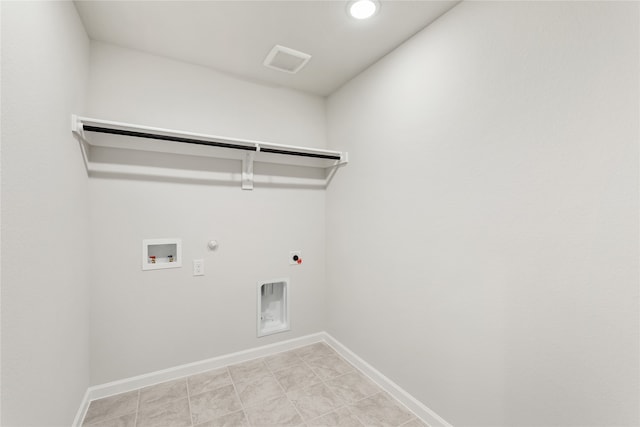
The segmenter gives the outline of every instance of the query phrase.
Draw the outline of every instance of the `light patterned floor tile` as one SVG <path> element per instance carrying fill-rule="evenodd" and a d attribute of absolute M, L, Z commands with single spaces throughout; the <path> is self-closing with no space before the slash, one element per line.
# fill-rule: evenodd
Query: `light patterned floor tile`
<path fill-rule="evenodd" d="M 291 402 L 284 396 L 261 403 L 245 410 L 251 426 L 279 426 L 281 427 L 302 425 L 302 419 Z"/>
<path fill-rule="evenodd" d="M 136 416 L 136 412 L 119 417 L 115 418 L 89 425 L 91 427 L 135 427 Z"/>
<path fill-rule="evenodd" d="M 210 391 L 232 383 L 231 377 L 226 367 L 208 371 L 188 377 L 189 395 L 196 395 L 206 391 Z"/>
<path fill-rule="evenodd" d="M 348 403 L 354 403 L 358 401 L 382 391 L 382 390 L 364 375 L 357 371 L 354 371 L 327 381 L 325 382 L 334 393 Z"/>
<path fill-rule="evenodd" d="M 287 395 L 305 421 L 313 419 L 333 411 L 345 405 L 344 402 L 335 395 L 331 391 L 325 384 L 320 383 L 307 388 L 290 392 Z"/>
<path fill-rule="evenodd" d="M 340 357 L 336 355 L 328 355 L 324 357 L 305 361 L 321 379 L 326 380 L 336 377 L 355 370 L 353 366 L 349 364 Z"/>
<path fill-rule="evenodd" d="M 292 351 L 283 352 L 270 356 L 264 358 L 264 361 L 271 371 L 276 371 L 284 369 L 292 366 L 298 364 L 302 363 L 302 359 L 298 356 L 296 352 L 292 350 Z"/>
<path fill-rule="evenodd" d="M 139 411 L 136 426 L 139 427 L 157 427 L 161 426 L 182 427 L 189 427 L 192 425 L 190 415 L 188 398 L 176 400 L 160 405 L 153 405 L 151 409 Z"/>
<path fill-rule="evenodd" d="M 319 342 L 311 345 L 306 346 L 293 350 L 299 357 L 306 361 L 315 359 L 320 358 L 331 355 L 337 355 L 333 349 L 330 346 L 323 342 Z"/>
<path fill-rule="evenodd" d="M 265 364 L 263 359 L 256 359 L 246 362 L 229 366 L 228 369 L 234 383 L 237 383 L 254 381 L 262 377 L 271 375 L 270 371 Z"/>
<path fill-rule="evenodd" d="M 415 418 L 406 423 L 401 425 L 401 427 L 428 427 L 428 425 L 417 418 Z"/>
<path fill-rule="evenodd" d="M 350 427 L 428 427 L 424 423 L 323 342 L 319 342 L 305 347 L 198 374 L 91 402 L 83 427 L 261 427 L 265 426 Z"/>
<path fill-rule="evenodd" d="M 273 373 L 275 377 L 286 392 L 308 387 L 321 381 L 319 378 L 308 365 L 302 363 Z"/>
<path fill-rule="evenodd" d="M 136 411 L 138 406 L 139 390 L 128 392 L 100 399 L 91 402 L 84 420 L 84 425 L 87 425 L 119 417 Z"/>
<path fill-rule="evenodd" d="M 187 397 L 187 390 L 186 379 L 182 378 L 177 380 L 162 383 L 152 386 L 144 388 L 140 390 L 140 399 L 139 410 L 150 410 L 158 406 L 163 406 L 172 401 L 183 399 Z"/>
<path fill-rule="evenodd" d="M 242 409 L 241 405 L 233 385 L 229 385 L 190 397 L 192 419 L 194 424 L 197 424 L 212 420 L 228 414 Z"/>
<path fill-rule="evenodd" d="M 414 418 L 414 415 L 385 393 L 383 392 L 362 400 L 354 404 L 349 407 L 353 414 L 357 416 L 360 421 L 367 426 L 378 427 L 397 427 Z"/>
<path fill-rule="evenodd" d="M 328 414 L 307 422 L 307 426 L 310 427 L 363 427 L 363 424 L 352 414 L 348 408 L 344 407 Z"/>
<path fill-rule="evenodd" d="M 267 400 L 283 395 L 284 391 L 276 379 L 271 374 L 270 376 L 258 378 L 256 381 L 248 382 L 236 383 L 236 389 L 242 403 L 245 407 L 254 405 L 259 402 Z"/>
<path fill-rule="evenodd" d="M 249 425 L 245 413 L 242 411 L 239 411 L 222 416 L 201 424 L 197 424 L 196 427 L 249 427 Z"/>

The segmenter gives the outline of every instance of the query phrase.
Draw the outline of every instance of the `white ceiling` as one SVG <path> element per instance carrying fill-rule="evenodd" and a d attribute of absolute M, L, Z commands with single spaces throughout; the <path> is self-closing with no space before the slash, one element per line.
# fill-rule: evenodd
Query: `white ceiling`
<path fill-rule="evenodd" d="M 458 0 L 436 1 L 382 1 L 379 13 L 369 20 L 359 21 L 347 15 L 347 1 L 328 0 L 316 1 L 90 1 L 76 1 L 76 5 L 89 36 L 93 39 L 205 66 L 241 77 L 263 83 L 287 87 L 320 95 L 328 95 L 458 3 Z M 311 61 L 297 74 L 287 74 L 262 66 L 264 58 L 277 43 L 312 55 Z"/>

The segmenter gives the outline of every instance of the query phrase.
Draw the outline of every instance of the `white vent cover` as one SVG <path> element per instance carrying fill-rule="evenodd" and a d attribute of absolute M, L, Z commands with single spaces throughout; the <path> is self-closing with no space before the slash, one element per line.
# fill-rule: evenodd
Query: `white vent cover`
<path fill-rule="evenodd" d="M 304 67 L 311 57 L 311 55 L 287 47 L 276 45 L 269 53 L 265 59 L 263 64 L 267 67 L 280 71 L 293 74 L 297 72 Z"/>

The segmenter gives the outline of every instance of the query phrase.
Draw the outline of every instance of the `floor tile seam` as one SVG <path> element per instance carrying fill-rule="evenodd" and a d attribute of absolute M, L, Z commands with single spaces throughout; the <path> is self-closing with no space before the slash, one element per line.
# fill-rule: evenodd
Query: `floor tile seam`
<path fill-rule="evenodd" d="M 381 390 L 368 396 L 358 400 L 348 405 L 354 405 L 372 397 L 379 394 L 386 393 L 384 390 Z M 394 399 L 393 399 L 394 401 L 396 400 Z M 404 405 L 403 406 L 404 408 Z"/>
<path fill-rule="evenodd" d="M 278 380 L 273 374 L 274 373 L 269 372 L 269 373 L 283 393 L 283 395 L 275 396 L 259 400 L 253 403 L 249 404 L 245 404 L 240 397 L 239 393 L 237 393 L 238 398 L 239 401 L 243 409 L 253 408 L 254 407 L 264 403 L 268 401 L 283 397 L 288 398 L 287 394 L 283 387 Z M 267 377 L 261 377 L 254 381 L 246 382 L 246 384 L 252 383 Z M 234 388 L 235 390 L 235 383 Z"/>
<path fill-rule="evenodd" d="M 401 427 L 406 425 L 415 420 L 423 421 L 418 418 L 418 417 L 414 415 L 413 417 L 401 424 L 397 427 Z"/>
<path fill-rule="evenodd" d="M 343 408 L 347 408 L 348 410 L 348 406 L 347 404 L 343 404 L 343 405 L 337 407 L 333 409 L 319 415 L 313 418 L 305 421 L 303 417 L 303 422 L 306 423 L 311 422 L 318 419 L 337 411 Z"/>
<path fill-rule="evenodd" d="M 302 421 L 302 425 L 306 425 L 306 422 L 300 411 L 298 409 L 294 402 L 285 394 L 285 397 L 287 401 L 294 409 L 298 415 L 301 421 Z"/>
<path fill-rule="evenodd" d="M 304 363 L 303 359 L 299 358 L 299 362 L 294 363 L 286 366 L 279 369 L 275 370 L 269 367 L 269 365 L 265 363 L 266 366 L 270 369 L 274 376 L 276 375 L 274 374 L 287 370 L 289 370 Z"/>
<path fill-rule="evenodd" d="M 84 417 L 81 426 L 84 427 L 91 427 L 91 426 L 101 422 L 111 421 L 121 417 L 129 415 L 135 412 L 137 419 L 137 414 L 139 406 L 140 400 L 140 388 L 136 390 L 137 394 L 136 401 L 136 407 L 135 411 L 129 412 L 94 422 L 90 424 L 85 424 L 85 420 L 87 415 L 86 413 Z M 89 404 L 94 401 L 101 400 L 99 399 L 95 399 L 91 401 L 90 400 Z M 120 394 L 125 394 L 123 393 L 113 394 L 114 397 Z"/>
<path fill-rule="evenodd" d="M 380 391 L 380 392 L 375 393 L 370 396 L 366 397 L 355 402 L 347 405 L 347 408 L 352 415 L 356 417 L 356 418 L 363 426 L 367 426 L 367 422 L 357 415 L 351 408 L 357 404 L 357 403 L 365 400 L 377 394 L 384 393 L 384 391 Z"/>
<path fill-rule="evenodd" d="M 273 397 L 259 401 L 251 405 L 247 406 L 243 406 L 242 412 L 243 411 L 248 424 L 253 427 L 261 427 L 261 425 L 256 425 L 252 424 L 250 419 L 247 414 L 247 410 L 251 410 L 253 408 L 265 403 L 273 400 L 285 398 L 289 404 L 291 404 L 298 415 L 304 424 L 304 420 L 297 409 L 295 405 L 291 401 L 286 394 L 282 396 Z M 242 406 L 242 401 L 241 404 Z"/>
<path fill-rule="evenodd" d="M 358 417 L 351 408 L 350 405 L 347 405 L 346 407 L 350 414 L 356 418 L 363 426 L 366 426 L 365 422 Z"/>
<path fill-rule="evenodd" d="M 97 425 L 97 424 L 115 420 L 122 417 L 137 413 L 137 409 L 135 412 L 133 411 L 103 419 L 87 424 L 86 424 L 83 419 L 83 423 L 80 425 L 83 427 L 91 427 Z"/>
<path fill-rule="evenodd" d="M 278 355 L 278 354 L 291 353 L 301 362 L 303 361 L 303 360 L 300 356 L 293 351 L 296 349 L 289 349 L 291 350 L 287 350 L 267 356 L 264 357 L 265 361 L 265 364 L 273 373 L 283 371 L 281 370 L 292 368 L 290 367 L 294 366 L 300 362 L 296 362 L 294 363 L 289 365 L 285 365 L 285 366 L 279 369 L 272 369 L 266 361 L 267 358 Z M 303 348 L 304 346 L 300 347 L 298 348 Z"/>
<path fill-rule="evenodd" d="M 308 364 L 307 365 L 311 370 L 320 380 L 324 382 L 325 378 L 322 377 L 314 367 Z"/>
<path fill-rule="evenodd" d="M 263 378 L 263 377 L 271 375 L 273 377 L 274 377 L 273 373 L 272 373 L 267 365 L 263 360 L 262 363 L 266 369 L 266 371 L 268 375 L 253 375 L 246 379 L 242 380 L 237 380 L 233 378 L 233 375 L 231 375 L 231 371 L 229 370 L 232 381 L 239 386 L 246 383 L 246 384 L 253 383 Z M 264 357 L 256 359 L 253 360 L 253 361 L 264 359 Z M 265 372 L 265 369 L 262 369 L 261 372 Z M 228 365 L 231 366 L 235 366 L 233 365 Z"/>
<path fill-rule="evenodd" d="M 302 422 L 302 425 L 306 425 L 306 423 L 307 423 L 294 402 L 293 402 L 280 382 L 273 372 L 266 363 L 265 364 L 270 371 L 271 371 L 271 375 L 276 379 L 276 382 L 284 394 L 284 396 L 287 401 L 292 406 L 294 411 L 296 411 L 296 413 Z M 297 357 L 301 360 L 303 359 L 299 356 Z M 299 348 L 306 347 L 307 346 L 303 346 Z M 313 386 L 308 386 L 311 387 Z"/>
<path fill-rule="evenodd" d="M 369 396 L 359 400 L 353 404 L 349 404 L 348 407 L 355 406 L 356 404 L 372 397 L 379 394 L 384 394 L 388 397 L 395 403 L 410 414 L 412 416 L 408 420 L 397 426 L 399 427 L 412 421 L 415 419 L 420 419 L 416 415 L 403 404 L 396 399 L 383 389 L 382 390 Z M 366 423 L 356 414 L 351 411 L 353 415 L 360 420 L 362 424 L 366 426 Z"/>
<path fill-rule="evenodd" d="M 189 399 L 189 397 L 188 392 L 186 395 L 181 397 L 162 402 L 162 404 L 155 403 L 151 406 L 151 410 L 154 411 L 157 409 L 184 399 Z M 140 411 L 140 409 L 138 409 L 138 413 L 140 412 L 147 412 L 150 410 L 147 408 L 145 408 Z"/>
<path fill-rule="evenodd" d="M 265 361 L 265 365 L 270 372 L 276 381 L 276 382 L 281 389 L 284 394 L 284 396 L 287 401 L 294 409 L 302 422 L 302 425 L 306 425 L 306 423 L 300 412 L 296 406 L 294 402 L 292 402 L 283 386 L 280 383 L 275 375 L 271 370 L 266 362 Z"/>
<path fill-rule="evenodd" d="M 312 421 L 316 419 L 327 415 L 344 407 L 348 407 L 348 403 L 345 403 L 343 399 L 336 395 L 330 387 L 326 383 L 326 381 L 316 374 L 311 367 L 307 365 L 314 373 L 319 380 L 319 382 L 296 390 L 292 390 L 292 392 L 299 392 L 321 384 L 325 386 L 329 391 L 338 401 L 342 403 L 340 406 L 309 420 L 305 420 L 295 404 L 289 397 L 289 395 L 285 392 L 286 397 L 296 410 L 304 424 Z"/>
<path fill-rule="evenodd" d="M 367 425 L 367 423 L 355 413 L 350 409 L 349 408 L 350 413 L 364 426 L 366 427 Z"/>
<path fill-rule="evenodd" d="M 225 369 L 230 380 L 232 382 L 233 380 L 229 371 L 228 366 L 232 366 L 230 365 L 225 365 L 225 366 L 217 368 L 210 369 L 194 374 L 189 375 L 185 377 L 187 380 L 187 385 L 188 393 L 191 395 L 189 387 L 189 378 L 204 374 L 208 372 L 220 370 Z M 196 396 L 206 392 L 212 391 L 229 385 L 230 384 L 225 384 L 218 387 L 200 392 L 199 393 L 195 393 L 191 396 Z"/>
<path fill-rule="evenodd" d="M 189 397 L 187 376 L 182 377 L 155 384 L 157 385 L 172 382 L 177 382 L 178 380 L 182 380 L 185 382 L 186 396 L 177 397 L 162 403 L 162 406 L 178 401 Z M 156 386 L 154 385 L 145 387 L 138 389 L 139 394 L 138 401 L 138 408 L 137 412 L 140 412 L 141 398 L 141 393 L 143 389 Z M 152 402 L 152 407 L 158 405 L 157 402 Z M 144 412 L 148 409 L 143 409 Z"/>
<path fill-rule="evenodd" d="M 187 400 L 189 412 L 189 418 L 191 426 L 192 427 L 194 426 L 193 415 L 192 411 L 191 400 L 189 384 L 188 377 L 186 381 L 187 396 Z"/>
<path fill-rule="evenodd" d="M 248 416 L 246 412 L 246 409 L 244 404 L 240 398 L 239 394 L 237 390 L 235 382 L 232 377 L 229 369 L 228 368 L 231 365 L 227 365 L 227 368 L 228 372 L 229 370 L 229 375 L 232 381 L 231 384 L 234 390 L 235 395 L 238 402 L 240 406 L 240 411 L 242 411 L 244 415 L 248 425 L 251 426 L 251 423 Z"/>
<path fill-rule="evenodd" d="M 350 363 L 348 364 L 353 367 L 353 370 L 344 373 L 330 378 L 323 378 L 322 375 L 318 374 L 318 371 L 305 360 L 302 361 L 307 365 L 307 366 L 315 375 L 317 377 L 324 383 L 328 380 L 331 380 L 351 373 L 355 370 L 359 372 L 358 368 L 357 368 Z M 336 355 L 340 358 L 344 360 L 344 358 L 338 354 L 336 352 Z M 325 356 L 329 356 L 327 355 L 325 354 Z M 348 363 L 346 360 L 344 361 Z"/>
<path fill-rule="evenodd" d="M 352 369 L 344 373 L 338 375 L 334 377 L 326 378 L 322 378 L 322 377 L 314 367 L 307 363 L 307 364 L 317 376 L 323 379 L 323 381 L 333 379 L 343 375 L 349 374 L 355 371 L 356 371 L 360 372 L 357 367 L 356 367 L 347 361 L 343 358 L 341 356 L 337 355 L 339 358 L 349 365 Z"/>
<path fill-rule="evenodd" d="M 344 401 L 346 400 L 336 394 L 331 387 L 327 384 L 326 380 L 323 380 L 322 382 L 326 388 L 331 392 L 334 397 L 336 397 L 338 401 L 343 402 L 345 406 L 348 405 L 348 402 Z"/>
<path fill-rule="evenodd" d="M 251 424 L 248 416 L 247 417 L 246 409 L 251 407 L 255 405 L 246 405 L 242 400 L 238 391 L 238 387 L 242 381 L 237 381 L 231 373 L 230 367 L 247 362 L 259 360 L 261 359 L 265 359 L 265 356 L 261 357 L 257 357 L 249 360 L 234 364 L 226 365 L 220 368 L 215 369 L 226 369 L 230 379 L 230 384 L 226 384 L 216 388 L 199 393 L 192 396 L 194 397 L 226 387 L 230 385 L 232 386 L 235 394 L 236 399 L 240 406 L 240 409 L 236 411 L 231 411 L 219 416 L 225 416 L 233 413 L 242 411 L 248 424 L 252 425 Z M 271 399 L 267 399 L 262 401 L 257 402 L 256 404 L 259 404 Z M 263 364 L 269 369 L 267 365 L 263 360 Z M 204 371 L 201 373 L 208 372 L 209 371 Z M 211 421 L 209 420 L 205 421 L 202 422 Z"/>
<path fill-rule="evenodd" d="M 307 363 L 307 361 L 301 358 L 302 361 L 304 365 L 306 365 L 314 374 L 314 375 L 318 376 L 316 372 L 314 371 L 312 366 Z M 322 381 L 322 378 L 318 377 L 321 381 Z"/>
<path fill-rule="evenodd" d="M 351 414 L 352 415 L 364 426 L 366 427 L 367 426 L 367 422 L 364 420 L 356 413 L 352 410 L 352 406 L 356 405 L 354 404 L 350 404 L 346 406 L 348 407 L 347 408 Z M 362 399 L 361 400 L 357 402 L 359 402 L 368 398 L 369 397 Z"/>
<path fill-rule="evenodd" d="M 196 393 L 192 393 L 189 391 L 189 387 L 187 387 L 188 389 L 188 397 L 190 398 L 194 398 L 206 393 L 210 393 L 221 389 L 230 385 L 233 385 L 233 382 L 229 382 L 229 383 L 218 386 L 214 388 L 208 389 L 207 390 Z"/>
<path fill-rule="evenodd" d="M 285 393 L 286 394 L 290 392 L 306 389 L 307 388 L 317 384 L 320 382 L 324 382 L 322 380 L 312 368 L 304 363 L 303 361 L 303 363 L 314 375 L 317 378 L 318 382 L 314 382 L 314 383 L 305 387 L 300 388 L 292 389 L 288 391 L 284 390 L 284 386 L 282 384 L 278 378 L 275 374 L 275 372 L 272 372 L 273 376 L 284 391 Z M 276 372 L 280 372 L 286 369 L 290 369 L 291 368 L 287 368 L 280 370 L 276 371 Z M 295 366 L 297 365 L 292 365 Z"/>
<path fill-rule="evenodd" d="M 374 392 L 365 396 L 360 399 L 354 400 L 353 402 L 349 401 L 346 404 L 347 406 L 352 405 L 381 393 L 385 393 L 386 391 L 381 387 L 374 383 L 377 389 L 378 390 Z M 333 392 L 333 388 L 328 383 L 327 385 Z M 332 380 L 340 377 L 336 377 L 331 379 L 329 380 Z M 396 399 L 392 397 L 393 401 L 397 401 Z M 346 375 L 350 374 L 351 373 L 347 373 Z M 399 403 L 404 407 L 400 402 L 397 403 Z"/>
<path fill-rule="evenodd" d="M 304 344 L 291 348 L 283 350 L 265 356 L 261 356 L 264 358 L 273 356 L 287 352 L 294 352 L 302 348 L 315 344 L 316 343 L 312 343 L 310 344 Z M 322 341 L 318 341 L 316 342 L 320 342 Z"/>
<path fill-rule="evenodd" d="M 141 389 L 138 389 L 138 395 L 136 405 L 136 410 L 134 420 L 134 427 L 137 426 L 139 410 L 140 403 L 140 399 Z"/>
<path fill-rule="evenodd" d="M 333 380 L 342 376 L 349 374 L 353 372 L 349 372 L 335 377 L 323 379 L 321 379 L 322 383 L 328 388 L 331 393 L 341 401 L 345 403 L 345 407 L 351 405 L 351 402 L 348 401 L 337 395 L 333 389 L 328 383 L 328 381 L 333 381 Z M 360 400 L 362 400 L 371 396 L 368 396 L 362 399 Z"/>
<path fill-rule="evenodd" d="M 338 354 L 340 358 L 345 360 L 350 365 L 354 368 L 354 370 L 329 379 L 323 381 L 333 380 L 340 377 L 348 375 L 354 372 L 357 372 L 368 380 L 377 387 L 379 391 L 373 393 L 351 403 L 347 403 L 347 407 L 348 406 L 354 405 L 364 400 L 372 397 L 378 394 L 383 393 L 385 394 L 393 401 L 408 412 L 414 417 L 406 422 L 407 423 L 413 419 L 418 419 L 420 418 L 404 404 L 397 399 L 388 392 L 385 388 L 381 386 L 364 372 L 356 366 L 352 364 Z M 327 384 L 330 389 L 332 387 Z"/>
<path fill-rule="evenodd" d="M 264 363 L 267 369 L 275 380 L 278 385 L 285 395 L 285 397 L 287 393 L 286 391 L 278 379 L 274 372 L 265 361 Z M 288 400 L 288 395 L 287 398 Z"/>
<path fill-rule="evenodd" d="M 356 372 L 361 375 L 368 379 L 359 369 L 355 368 L 355 371 L 348 372 L 332 378 L 326 380 L 325 383 L 332 391 L 335 386 L 328 384 L 328 381 L 333 381 L 337 379 L 353 373 L 354 372 Z M 353 402 L 350 401 L 346 403 L 348 405 L 370 397 L 376 394 L 384 391 L 384 389 L 375 383 L 371 381 L 378 391 L 375 392 L 367 395 L 361 399 L 356 400 Z"/>

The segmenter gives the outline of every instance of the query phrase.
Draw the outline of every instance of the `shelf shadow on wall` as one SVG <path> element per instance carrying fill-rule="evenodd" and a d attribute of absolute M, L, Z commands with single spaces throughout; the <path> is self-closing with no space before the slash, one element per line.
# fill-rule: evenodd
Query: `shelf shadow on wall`
<path fill-rule="evenodd" d="M 87 160 L 86 164 L 89 176 L 98 178 L 208 185 L 241 187 L 242 177 L 242 162 L 236 158 L 225 158 L 130 150 L 84 146 L 87 153 Z M 287 188 L 325 190 L 331 182 L 339 166 L 325 169 L 320 168 L 261 162 L 254 162 L 254 188 Z"/>

